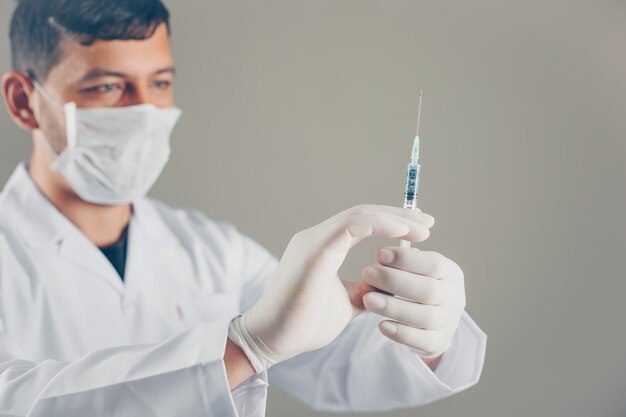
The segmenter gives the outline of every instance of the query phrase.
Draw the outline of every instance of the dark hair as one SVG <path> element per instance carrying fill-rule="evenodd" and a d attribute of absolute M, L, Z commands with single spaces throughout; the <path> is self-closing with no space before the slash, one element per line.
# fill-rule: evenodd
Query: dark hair
<path fill-rule="evenodd" d="M 170 34 L 169 12 L 160 0 L 20 0 L 13 14 L 10 29 L 10 38 L 13 68 L 43 81 L 60 59 L 59 45 L 64 36 L 73 36 L 84 45 L 89 45 L 98 40 L 139 40 L 149 38 L 161 23 L 165 23 Z"/>

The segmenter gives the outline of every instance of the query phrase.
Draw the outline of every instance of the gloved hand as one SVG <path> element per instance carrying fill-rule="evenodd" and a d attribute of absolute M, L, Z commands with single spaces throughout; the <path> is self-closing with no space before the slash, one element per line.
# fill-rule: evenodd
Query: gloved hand
<path fill-rule="evenodd" d="M 465 307 L 464 273 L 457 264 L 437 252 L 421 251 L 414 248 L 389 247 L 379 249 L 377 253 L 378 265 L 367 267 L 363 270 L 364 282 L 392 294 L 388 295 L 377 292 L 369 292 L 363 298 L 366 309 L 391 319 L 382 321 L 379 325 L 380 331 L 389 338 L 410 347 L 423 357 L 436 357 L 446 351 L 450 345 Z"/>
<path fill-rule="evenodd" d="M 250 310 L 232 320 L 229 329 L 229 338 L 243 350 L 258 373 L 272 365 L 302 353 L 323 347 L 335 339 L 352 319 L 362 311 L 362 299 L 352 300 L 354 286 L 339 279 L 337 273 L 349 250 L 355 245 L 369 236 L 396 238 L 417 242 L 427 239 L 435 219 L 418 211 L 386 206 L 362 205 L 344 211 L 313 227 L 299 232 L 291 239 L 265 292 Z"/>

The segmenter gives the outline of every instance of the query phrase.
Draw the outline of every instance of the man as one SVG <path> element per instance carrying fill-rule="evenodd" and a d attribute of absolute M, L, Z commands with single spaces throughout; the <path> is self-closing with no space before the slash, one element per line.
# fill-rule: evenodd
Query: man
<path fill-rule="evenodd" d="M 458 392 L 477 382 L 484 362 L 485 336 L 465 312 L 463 273 L 454 262 L 437 253 L 404 248 L 383 248 L 377 252 L 378 264 L 365 268 L 361 282 L 343 282 L 336 273 L 351 247 L 371 235 L 422 241 L 428 237 L 433 218 L 421 212 L 391 207 L 363 205 L 345 211 L 294 236 L 280 261 L 228 223 L 211 221 L 198 212 L 174 209 L 144 196 L 165 165 L 169 154 L 169 135 L 181 112 L 174 106 L 172 88 L 175 70 L 170 50 L 169 14 L 159 0 L 21 0 L 13 15 L 10 34 L 14 69 L 2 77 L 2 92 L 10 117 L 22 128 L 32 133 L 33 149 L 30 161 L 19 165 L 0 195 L 0 414 L 18 416 L 239 416 L 264 416 L 268 379 L 315 409 L 343 411 L 376 411 L 420 405 Z"/>

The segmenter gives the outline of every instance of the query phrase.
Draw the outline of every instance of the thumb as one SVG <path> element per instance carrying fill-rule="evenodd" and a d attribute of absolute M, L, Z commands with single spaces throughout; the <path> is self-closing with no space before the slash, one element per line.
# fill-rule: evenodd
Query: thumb
<path fill-rule="evenodd" d="M 347 292 L 353 308 L 353 312 L 352 319 L 356 318 L 356 317 L 366 309 L 364 305 L 363 300 L 364 295 L 370 292 L 379 292 L 380 290 L 366 283 L 362 280 L 358 281 L 347 281 L 341 280 Z"/>

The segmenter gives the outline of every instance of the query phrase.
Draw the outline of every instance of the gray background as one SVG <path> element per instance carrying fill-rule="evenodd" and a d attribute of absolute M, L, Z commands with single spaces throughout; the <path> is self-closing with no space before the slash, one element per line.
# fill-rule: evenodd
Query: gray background
<path fill-rule="evenodd" d="M 614 417 L 626 415 L 625 249 L 626 101 L 626 6 L 623 1 L 479 1 L 267 0 L 259 2 L 168 1 L 173 15 L 175 56 L 178 68 L 177 103 L 186 111 L 175 133 L 173 158 L 152 194 L 174 205 L 203 209 L 213 218 L 228 219 L 280 256 L 291 235 L 359 202 L 401 205 L 405 171 L 414 131 L 417 89 L 424 88 L 421 207 L 438 219 L 430 240 L 421 247 L 439 251 L 454 259 L 465 269 L 469 312 L 489 336 L 487 360 L 480 384 L 459 395 L 421 408 L 394 412 L 389 416 L 575 416 Z M 29 157 L 30 138 L 11 123 L 4 111 L 0 113 L 0 181 L 5 182 L 19 160 Z M 344 277 L 358 278 L 361 268 L 372 260 L 376 247 L 394 242 L 374 239 L 354 248 L 342 270 Z M 331 415 L 313 412 L 271 387 L 267 416 Z M 9 69 L 7 33 L 13 1 L 0 0 L 0 70 Z"/>

